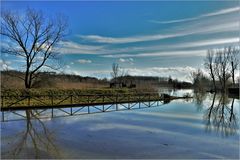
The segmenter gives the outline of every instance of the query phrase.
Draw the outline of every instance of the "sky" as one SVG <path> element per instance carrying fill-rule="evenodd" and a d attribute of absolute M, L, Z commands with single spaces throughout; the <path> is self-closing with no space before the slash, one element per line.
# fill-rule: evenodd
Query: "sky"
<path fill-rule="evenodd" d="M 112 63 L 118 63 L 129 75 L 155 76 L 166 77 L 170 76 L 183 80 L 189 80 L 189 73 L 199 68 L 204 68 L 203 63 L 208 49 L 222 48 L 231 45 L 239 45 L 240 27 L 240 1 L 234 1 L 136 1 L 53 1 L 2 1 L 1 9 L 15 10 L 19 12 L 23 12 L 28 8 L 33 8 L 41 11 L 46 15 L 53 16 L 59 13 L 65 15 L 68 19 L 68 34 L 60 43 L 61 49 L 59 49 L 64 65 L 63 72 L 85 76 L 93 76 L 99 78 L 110 77 Z M 19 68 L 21 61 L 2 55 L 2 60 L 8 63 L 11 68 Z"/>

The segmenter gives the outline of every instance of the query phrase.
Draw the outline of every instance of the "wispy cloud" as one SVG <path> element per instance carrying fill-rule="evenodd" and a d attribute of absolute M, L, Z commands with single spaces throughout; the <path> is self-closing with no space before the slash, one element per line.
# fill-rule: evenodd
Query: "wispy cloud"
<path fill-rule="evenodd" d="M 92 61 L 88 59 L 80 59 L 76 61 L 79 62 L 81 64 L 87 64 L 92 63 Z"/>
<path fill-rule="evenodd" d="M 85 54 L 95 54 L 100 53 L 98 52 L 104 49 L 104 46 L 98 45 L 85 45 L 81 44 L 71 41 L 62 41 L 59 43 L 60 45 L 58 49 L 58 53 L 59 52 L 62 54 L 80 54 L 78 53 Z"/>
<path fill-rule="evenodd" d="M 119 58 L 118 62 L 119 61 L 121 63 L 128 63 L 132 65 L 134 64 L 134 59 L 132 58 Z"/>
<path fill-rule="evenodd" d="M 178 34 L 169 34 L 163 35 L 165 34 L 151 35 L 142 36 L 128 37 L 118 38 L 110 37 L 106 37 L 98 35 L 81 35 L 77 36 L 88 41 L 96 42 L 101 43 L 119 44 L 124 43 L 130 43 L 146 41 L 160 40 L 162 39 L 174 37 L 179 36 L 185 35 L 180 33 Z"/>
<path fill-rule="evenodd" d="M 214 12 L 201 15 L 200 16 L 187 19 L 183 19 L 171 21 L 163 22 L 166 23 L 182 22 L 186 21 L 199 20 L 189 23 L 187 23 L 183 25 L 178 25 L 173 28 L 169 28 L 168 30 L 161 31 L 162 33 L 151 35 L 142 35 L 123 37 L 109 37 L 98 35 L 78 35 L 79 38 L 90 42 L 110 44 L 116 44 L 133 43 L 151 41 L 156 41 L 170 38 L 174 38 L 193 35 L 206 34 L 220 33 L 225 32 L 235 32 L 239 31 L 239 16 L 238 11 L 240 11 L 240 7 L 236 7 L 234 8 L 230 8 L 221 10 Z M 209 19 L 205 17 L 210 17 L 213 19 Z M 235 13 L 233 14 L 230 13 Z"/>
<path fill-rule="evenodd" d="M 111 58 L 118 58 L 135 57 L 154 57 L 158 56 L 156 57 L 163 56 L 185 56 L 189 55 L 196 56 L 205 56 L 206 54 L 206 50 L 186 50 L 184 51 L 166 51 L 152 52 L 148 52 L 137 54 L 113 54 L 103 55 L 100 57 Z"/>
<path fill-rule="evenodd" d="M 218 11 L 205 14 L 203 14 L 199 16 L 191 18 L 178 19 L 174 20 L 164 21 L 150 20 L 150 22 L 164 24 L 178 23 L 183 22 L 187 22 L 197 20 L 204 18 L 213 16 L 217 16 L 221 15 L 226 14 L 237 12 L 239 12 L 240 11 L 240 7 L 232 7 L 234 8 L 229 8 L 220 10 Z"/>
<path fill-rule="evenodd" d="M 190 35 L 196 34 L 200 34 L 215 33 L 221 32 L 238 31 L 239 29 L 239 23 L 238 21 L 234 21 L 236 22 L 232 22 L 223 24 L 213 24 L 209 26 L 207 25 L 201 25 L 201 27 L 184 30 L 173 33 L 165 34 L 148 35 L 142 36 L 126 37 L 122 38 L 106 37 L 98 35 L 79 35 L 80 38 L 88 41 L 100 43 L 118 44 L 127 43 L 131 43 L 148 41 L 152 41 L 161 40 L 169 38 L 173 38 Z"/>

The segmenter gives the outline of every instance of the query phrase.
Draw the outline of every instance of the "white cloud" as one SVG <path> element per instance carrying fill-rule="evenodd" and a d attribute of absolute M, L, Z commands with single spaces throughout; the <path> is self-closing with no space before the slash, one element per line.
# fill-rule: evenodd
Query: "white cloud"
<path fill-rule="evenodd" d="M 139 42 L 152 41 L 161 40 L 169 38 L 173 38 L 177 37 L 193 35 L 202 34 L 216 33 L 227 32 L 238 32 L 239 30 L 239 16 L 238 11 L 240 11 L 240 7 L 233 7 L 235 8 L 230 8 L 216 11 L 216 12 L 209 13 L 199 16 L 188 19 L 176 20 L 174 20 L 174 22 L 188 21 L 195 20 L 199 20 L 189 23 L 187 23 L 183 25 L 179 25 L 174 28 L 169 28 L 168 30 L 160 31 L 163 33 L 160 33 L 152 35 L 143 35 L 124 37 L 109 37 L 98 35 L 79 35 L 80 38 L 85 40 L 88 41 L 100 43 L 116 44 L 131 43 Z M 167 22 L 169 23 L 173 23 L 173 21 L 171 21 Z M 211 17 L 211 19 L 207 18 L 205 17 Z"/>
<path fill-rule="evenodd" d="M 80 59 L 76 61 L 82 64 L 87 64 L 92 63 L 92 61 L 87 59 Z"/>
<path fill-rule="evenodd" d="M 96 42 L 101 43 L 118 44 L 127 43 L 131 43 L 148 41 L 152 41 L 161 40 L 169 38 L 173 38 L 190 35 L 196 34 L 200 34 L 215 33 L 221 32 L 238 31 L 239 29 L 239 22 L 237 21 L 233 22 L 220 24 L 214 24 L 208 25 L 206 24 L 202 25 L 198 25 L 195 29 L 195 27 L 190 26 L 190 28 L 181 30 L 174 33 L 171 30 L 171 32 L 167 34 L 163 34 L 147 35 L 142 36 L 122 37 L 118 38 L 110 37 L 106 37 L 98 35 L 80 35 L 79 37 L 88 41 Z"/>
<path fill-rule="evenodd" d="M 121 63 L 126 63 L 133 64 L 134 61 L 133 58 L 119 58 L 118 62 L 119 61 Z"/>
<path fill-rule="evenodd" d="M 64 66 L 69 69 L 70 68 L 72 68 L 68 65 Z"/>
<path fill-rule="evenodd" d="M 152 52 L 148 52 L 136 54 L 118 54 L 104 55 L 101 57 L 110 58 L 118 58 L 135 57 L 151 57 L 168 56 L 189 56 L 187 55 L 196 56 L 205 56 L 206 54 L 206 50 L 187 50 L 185 51 L 168 51 Z"/>
<path fill-rule="evenodd" d="M 0 59 L 0 70 L 9 70 L 14 69 L 10 66 L 11 64 L 11 62 L 9 61 L 7 61 Z"/>
<path fill-rule="evenodd" d="M 148 41 L 159 40 L 167 38 L 175 37 L 179 36 L 183 36 L 184 34 L 179 33 L 177 34 L 169 34 L 163 35 L 165 34 L 151 35 L 140 36 L 130 37 L 117 38 L 111 37 L 106 37 L 98 35 L 79 35 L 80 38 L 90 41 L 101 43 L 119 44 L 124 43 L 132 43 L 137 42 Z"/>
<path fill-rule="evenodd" d="M 214 46 L 230 44 L 234 44 L 239 43 L 239 37 L 233 37 L 231 38 L 226 38 L 218 39 L 214 39 L 198 41 L 179 44 L 173 45 L 163 46 L 166 48 L 176 48 L 181 49 L 179 48 L 194 47 L 199 47 Z"/>
<path fill-rule="evenodd" d="M 138 47 L 130 48 L 129 46 L 127 53 L 128 51 L 128 54 L 107 54 L 101 56 L 103 57 L 110 58 L 123 58 L 118 60 L 121 62 L 125 62 L 124 56 L 125 57 L 146 57 L 163 56 L 172 55 L 172 56 L 176 55 L 180 55 L 185 56 L 183 55 L 201 56 L 205 56 L 207 48 L 217 48 L 222 47 L 228 45 L 236 45 L 239 43 L 240 39 L 239 37 L 232 37 L 228 38 L 212 39 L 189 42 L 173 44 L 162 45 L 158 45 L 143 47 Z M 129 53 L 133 52 L 142 52 L 144 53 L 130 54 L 129 54 Z M 203 48 L 201 50 L 193 48 L 199 47 Z M 163 49 L 166 51 L 158 51 L 156 50 L 161 50 Z M 186 50 L 187 49 L 192 49 L 190 50 Z M 186 49 L 185 50 L 181 50 L 184 49 Z"/>
<path fill-rule="evenodd" d="M 77 43 L 70 41 L 61 41 L 60 43 L 60 47 L 56 50 L 62 54 L 99 54 L 104 48 L 104 46 L 96 45 L 85 45 Z"/>
<path fill-rule="evenodd" d="M 164 24 L 176 23 L 185 22 L 196 20 L 198 20 L 204 18 L 213 16 L 217 16 L 225 14 L 233 13 L 234 12 L 238 12 L 240 11 L 240 7 L 232 7 L 234 8 L 229 8 L 220 10 L 215 12 L 204 14 L 196 17 L 190 18 L 179 19 L 167 21 L 162 21 L 152 20 L 149 22 Z"/>

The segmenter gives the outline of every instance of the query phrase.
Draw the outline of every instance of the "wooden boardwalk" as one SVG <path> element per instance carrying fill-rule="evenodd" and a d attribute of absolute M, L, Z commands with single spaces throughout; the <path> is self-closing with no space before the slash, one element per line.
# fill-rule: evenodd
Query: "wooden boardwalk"
<path fill-rule="evenodd" d="M 134 103 L 148 101 L 159 101 L 163 100 L 162 97 L 155 93 L 143 93 L 141 94 L 91 94 L 85 95 L 87 94 L 81 95 L 45 95 L 23 96 L 1 96 L 1 111 L 14 110 L 36 109 L 65 107 L 70 107 L 89 106 L 104 105 L 113 104 L 130 103 Z"/>
<path fill-rule="evenodd" d="M 51 96 L 44 96 L 44 98 L 50 98 L 50 105 L 48 104 L 49 102 L 42 102 L 42 96 L 36 97 L 35 96 L 19 97 L 14 101 L 7 103 L 7 98 L 13 98 L 11 97 L 3 97 L 2 102 L 5 106 L 1 108 L 1 121 L 3 122 L 17 120 L 21 120 L 28 119 L 27 115 L 32 115 L 32 118 L 53 118 L 66 116 L 70 116 L 108 112 L 128 110 L 140 109 L 152 107 L 156 107 L 162 105 L 164 102 L 160 96 L 156 94 L 144 93 L 145 94 L 125 95 L 127 94 L 109 95 L 72 95 L 57 97 L 55 99 Z M 27 107 L 26 104 L 31 104 Z M 28 114 L 29 111 L 32 114 Z M 23 104 L 25 105 L 18 105 Z"/>
<path fill-rule="evenodd" d="M 92 94 L 84 95 L 48 95 L 26 96 L 1 96 L 1 121 L 3 122 L 15 120 L 22 120 L 30 118 L 26 115 L 32 115 L 32 119 L 50 118 L 79 115 L 118 111 L 127 110 L 140 109 L 152 107 L 157 107 L 169 102 L 173 99 L 186 98 L 192 98 L 190 97 L 177 97 L 165 96 L 159 95 L 155 93 L 144 93 L 140 94 L 106 94 L 90 95 Z M 30 112 L 31 114 L 27 113 Z"/>

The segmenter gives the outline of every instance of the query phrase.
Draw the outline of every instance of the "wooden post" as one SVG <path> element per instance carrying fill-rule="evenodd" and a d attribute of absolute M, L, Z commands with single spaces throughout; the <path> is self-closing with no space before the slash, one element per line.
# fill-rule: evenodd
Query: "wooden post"
<path fill-rule="evenodd" d="M 128 109 L 130 109 L 130 94 L 128 94 Z"/>
<path fill-rule="evenodd" d="M 90 109 L 88 105 L 88 114 L 90 114 Z"/>
<path fill-rule="evenodd" d="M 149 103 L 148 107 L 150 107 L 150 93 L 149 96 L 149 100 L 148 98 Z"/>
<path fill-rule="evenodd" d="M 72 116 L 73 115 L 72 108 L 71 106 L 70 111 Z"/>
<path fill-rule="evenodd" d="M 2 122 L 4 122 L 4 111 L 2 111 Z"/>
<path fill-rule="evenodd" d="M 4 96 L 1 96 L 1 108 L 5 107 L 4 106 Z"/>
<path fill-rule="evenodd" d="M 101 96 L 103 96 L 102 99 L 103 105 L 102 108 L 103 106 L 102 111 L 105 112 L 104 99 L 104 95 Z"/>
<path fill-rule="evenodd" d="M 140 102 L 141 104 L 140 96 L 139 94 L 139 101 L 138 99 L 139 103 L 139 109 L 140 107 Z"/>
<path fill-rule="evenodd" d="M 53 107 L 52 109 L 52 115 L 51 115 L 53 119 Z"/>
<path fill-rule="evenodd" d="M 116 103 L 115 101 L 116 105 L 116 109 L 118 112 L 118 93 L 116 96 Z"/>

